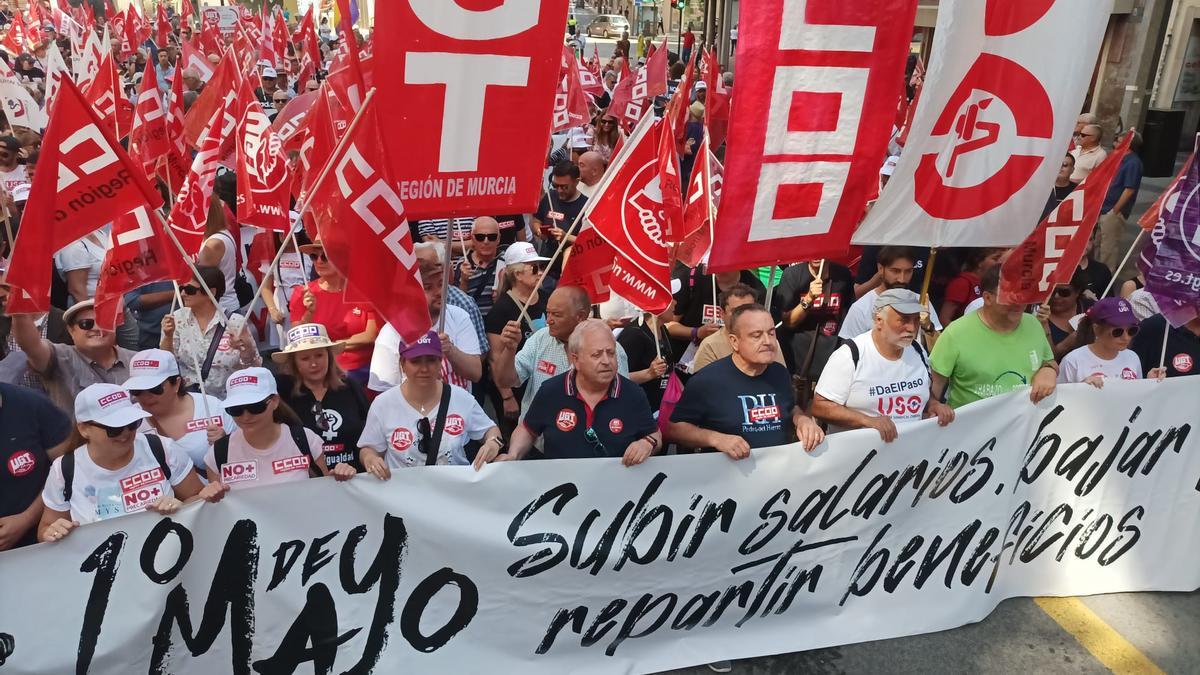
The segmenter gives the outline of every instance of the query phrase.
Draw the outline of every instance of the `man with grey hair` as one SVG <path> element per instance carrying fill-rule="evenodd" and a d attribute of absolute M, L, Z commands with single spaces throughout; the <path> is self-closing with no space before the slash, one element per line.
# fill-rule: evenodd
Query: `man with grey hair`
<path fill-rule="evenodd" d="M 183 69 L 182 74 L 185 93 L 192 92 L 200 93 L 202 91 L 204 84 L 197 69 L 193 67 Z"/>
<path fill-rule="evenodd" d="M 577 324 L 569 336 L 567 347 L 571 369 L 546 381 L 533 398 L 523 423 L 514 431 L 508 453 L 498 460 L 522 459 L 540 437 L 543 441 L 543 453 L 546 458 L 622 457 L 625 466 L 638 465 L 662 448 L 661 437 L 645 394 L 640 387 L 618 372 L 618 346 L 608 325 L 599 319 L 585 319 Z"/>
<path fill-rule="evenodd" d="M 546 326 L 529 336 L 518 352 L 517 347 L 523 334 L 520 321 L 510 321 L 503 329 L 493 360 L 495 366 L 494 379 L 497 386 L 509 388 L 525 387 L 522 399 L 522 416 L 528 412 L 535 396 L 544 383 L 568 370 L 573 365 L 568 357 L 567 342 L 577 326 L 589 318 L 591 307 L 590 300 L 585 290 L 574 286 L 559 286 L 548 298 L 545 313 Z M 616 345 L 617 370 L 622 375 L 628 377 L 628 359 L 622 347 Z"/>
<path fill-rule="evenodd" d="M 1074 136 L 1075 147 L 1070 151 L 1075 160 L 1075 169 L 1071 176 L 1070 181 L 1077 184 L 1082 182 L 1107 156 L 1107 151 L 1101 146 L 1102 130 L 1100 126 L 1094 123 L 1084 125 Z"/>
<path fill-rule="evenodd" d="M 879 294 L 875 300 L 873 326 L 871 330 L 847 341 L 829 359 L 816 386 L 813 415 L 829 424 L 829 433 L 867 427 L 877 430 L 885 442 L 894 441 L 898 434 L 896 423 L 936 416 L 943 427 L 954 419 L 954 411 L 947 405 L 930 397 L 931 378 L 926 354 L 915 341 L 923 308 L 918 294 L 905 288 L 894 288 Z"/>

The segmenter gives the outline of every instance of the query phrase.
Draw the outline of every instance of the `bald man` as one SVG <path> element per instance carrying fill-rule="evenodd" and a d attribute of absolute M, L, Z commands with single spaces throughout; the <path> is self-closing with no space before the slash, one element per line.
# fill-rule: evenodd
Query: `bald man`
<path fill-rule="evenodd" d="M 595 151 L 589 151 L 582 154 L 577 162 L 580 172 L 580 181 L 577 188 L 581 193 L 590 198 L 608 166 L 602 155 Z"/>

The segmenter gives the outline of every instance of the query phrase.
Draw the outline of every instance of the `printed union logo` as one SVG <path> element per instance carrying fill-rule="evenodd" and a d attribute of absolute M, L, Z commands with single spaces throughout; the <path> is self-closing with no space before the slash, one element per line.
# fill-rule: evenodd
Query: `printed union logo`
<path fill-rule="evenodd" d="M 622 432 L 623 428 L 623 422 L 619 419 L 615 418 L 609 421 L 609 428 L 610 432 L 614 434 L 618 434 Z"/>
<path fill-rule="evenodd" d="M 140 359 L 132 361 L 131 366 L 132 369 L 140 369 L 144 368 L 151 369 L 156 369 L 160 367 L 160 362 L 156 360 L 144 359 Z"/>
<path fill-rule="evenodd" d="M 128 398 L 128 394 L 124 391 L 117 391 L 119 392 L 114 392 L 99 399 L 98 403 L 101 408 L 105 408 L 116 403 L 126 400 Z"/>
<path fill-rule="evenodd" d="M 751 422 L 756 423 L 768 421 L 775 421 L 779 419 L 779 407 L 775 405 L 752 408 L 749 412 Z"/>
<path fill-rule="evenodd" d="M 562 409 L 557 416 L 556 421 L 556 425 L 559 430 L 564 432 L 568 432 L 574 429 L 577 423 L 577 416 L 574 411 L 567 409 Z"/>
<path fill-rule="evenodd" d="M 1191 356 L 1185 353 L 1180 353 L 1173 358 L 1172 363 L 1176 371 L 1183 373 L 1191 372 L 1194 362 Z"/>
<path fill-rule="evenodd" d="M 228 388 L 231 388 L 246 384 L 255 385 L 258 383 L 258 377 L 253 375 L 243 375 L 232 379 L 229 383 Z"/>
<path fill-rule="evenodd" d="M 303 338 L 320 336 L 320 327 L 315 324 L 307 324 L 292 328 L 288 333 L 287 337 L 289 342 L 293 342 Z"/>
<path fill-rule="evenodd" d="M 11 456 L 8 461 L 8 466 L 10 474 L 16 477 L 23 476 L 33 470 L 36 465 L 36 458 L 29 450 L 22 450 Z"/>

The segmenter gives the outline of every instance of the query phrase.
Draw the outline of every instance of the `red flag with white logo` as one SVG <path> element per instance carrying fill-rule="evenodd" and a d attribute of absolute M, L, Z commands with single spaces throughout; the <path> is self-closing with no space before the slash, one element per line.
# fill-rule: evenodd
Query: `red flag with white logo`
<path fill-rule="evenodd" d="M 206 56 L 214 54 L 221 55 L 224 50 L 224 39 L 218 26 L 215 22 L 203 21 L 199 35 L 199 46 Z"/>
<path fill-rule="evenodd" d="M 133 120 L 131 126 L 129 147 L 131 157 L 140 162 L 148 179 L 152 181 L 160 158 L 170 152 L 170 144 L 167 136 L 166 118 L 154 75 L 154 68 L 148 61 L 134 108 Z"/>
<path fill-rule="evenodd" d="M 675 133 L 675 138 L 678 145 L 682 146 L 686 137 L 686 125 L 689 120 L 689 108 L 691 91 L 694 85 L 695 77 L 695 60 L 689 60 L 686 66 L 684 75 L 665 109 L 664 116 L 670 119 Z"/>
<path fill-rule="evenodd" d="M 346 275 L 349 285 L 367 298 L 381 315 L 409 342 L 417 340 L 429 330 L 431 323 L 422 285 L 418 277 L 417 263 L 404 207 L 396 191 L 381 139 L 382 131 L 376 116 L 377 99 L 370 95 L 313 187 L 312 206 L 329 260 Z M 352 240 L 352 247 L 340 244 Z"/>
<path fill-rule="evenodd" d="M 22 13 L 18 11 L 13 13 L 7 30 L 2 40 L 0 40 L 0 47 L 9 53 L 10 57 L 14 59 L 24 51 L 29 42 L 28 37 L 28 33 Z"/>
<path fill-rule="evenodd" d="M 335 132 L 333 119 L 330 111 L 331 95 L 324 84 L 317 92 L 317 99 L 309 113 L 305 116 L 303 133 L 304 139 L 298 151 L 298 171 L 302 173 L 297 197 L 301 203 L 305 201 L 323 166 L 322 158 L 330 157 L 337 145 L 338 137 Z M 304 224 L 310 239 L 315 239 L 318 232 L 311 210 L 304 214 Z"/>
<path fill-rule="evenodd" d="M 204 231 L 216 173 L 222 151 L 224 135 L 223 130 L 233 113 L 223 106 L 213 114 L 204 133 L 199 147 L 182 186 L 176 195 L 176 199 L 167 222 L 189 256 L 195 256 L 199 251 L 204 239 Z"/>
<path fill-rule="evenodd" d="M 195 69 L 201 81 L 206 83 L 211 79 L 214 74 L 214 69 L 212 65 L 200 50 L 198 49 L 190 42 L 185 41 L 181 48 L 180 64 L 177 69 L 178 74 L 187 69 Z"/>
<path fill-rule="evenodd" d="M 144 178 L 140 169 L 111 135 L 72 81 L 63 79 L 43 144 L 42 153 L 8 271 L 7 281 L 30 295 L 34 307 L 41 311 L 48 310 L 51 275 L 50 259 L 53 253 L 139 206 L 160 207 L 163 200 Z"/>
<path fill-rule="evenodd" d="M 1109 187 L 1128 151 L 1133 132 L 1129 132 L 1118 145 L 1034 230 L 1008 257 L 1002 267 L 999 291 L 1001 302 L 1005 304 L 1040 304 L 1048 299 L 1057 285 L 1070 283 L 1071 278 L 1084 254 Z"/>
<path fill-rule="evenodd" d="M 240 224 L 260 227 L 266 229 L 287 232 L 289 225 L 290 179 L 287 157 L 283 150 L 283 145 L 258 101 L 249 89 L 248 78 L 242 78 L 240 100 L 245 103 L 237 128 L 237 217 Z"/>
<path fill-rule="evenodd" d="M 795 3 L 778 0 L 760 0 L 757 11 L 744 12 L 739 28 L 739 57 L 734 113 L 727 140 L 725 192 L 718 211 L 710 262 L 713 270 L 730 270 L 844 255 L 870 195 L 875 191 L 893 125 L 896 101 L 904 82 L 903 73 L 917 7 L 917 0 L 868 0 L 856 2 Z M 943 4 L 942 15 L 954 16 Z"/>
<path fill-rule="evenodd" d="M 180 4 L 180 10 L 179 14 L 181 27 L 194 28 L 195 22 L 194 15 L 194 11 L 191 0 L 183 0 Z"/>
<path fill-rule="evenodd" d="M 725 141 L 729 126 L 731 93 L 725 84 L 715 52 L 707 49 L 703 54 L 703 62 L 705 67 L 704 80 L 706 85 L 704 105 L 705 109 L 705 123 L 709 131 L 712 147 L 719 148 Z"/>
<path fill-rule="evenodd" d="M 564 45 L 562 59 L 561 75 L 556 93 L 554 106 L 552 131 L 556 132 L 585 124 L 589 118 L 589 111 L 586 97 L 579 79 L 579 68 L 572 49 Z"/>
<path fill-rule="evenodd" d="M 167 184 L 172 194 L 179 192 L 190 169 L 190 158 L 184 137 L 183 83 L 182 78 L 178 77 L 172 81 L 172 86 L 169 94 L 164 124 L 168 141 L 168 148 L 158 169 L 159 175 Z"/>
<path fill-rule="evenodd" d="M 225 107 L 227 99 L 235 97 L 240 80 L 233 51 L 228 51 L 222 57 L 213 75 L 186 113 L 184 124 L 184 137 L 189 146 L 197 147 L 213 116 L 219 110 Z"/>
<path fill-rule="evenodd" d="M 169 44 L 172 28 L 169 18 L 167 16 L 165 4 L 159 4 L 157 8 L 156 21 L 156 45 L 161 49 L 166 48 Z"/>
<path fill-rule="evenodd" d="M 121 301 L 124 294 L 151 283 L 162 281 L 189 281 L 192 275 L 188 264 L 163 230 L 160 220 L 149 213 L 145 207 L 140 207 L 118 218 L 112 225 L 112 245 L 106 253 L 96 287 L 95 304 L 97 324 L 104 330 L 114 330 L 122 309 Z"/>
<path fill-rule="evenodd" d="M 375 49 L 374 68 L 380 108 L 388 113 L 388 133 L 383 137 L 409 218 L 424 218 L 533 212 L 542 194 L 546 144 L 551 129 L 555 82 L 559 79 L 563 31 L 567 17 L 567 2 L 440 2 L 399 0 L 376 3 L 375 34 L 381 37 Z"/>
<path fill-rule="evenodd" d="M 720 198 L 723 176 L 723 167 L 710 150 L 710 140 L 707 131 L 695 152 L 695 159 L 690 177 L 684 216 L 684 240 L 676 248 L 675 257 L 689 267 L 694 267 L 704 260 L 711 248 L 714 217 Z"/>
<path fill-rule="evenodd" d="M 682 241 L 685 235 L 683 205 L 679 158 L 670 119 L 665 116 L 658 126 L 658 164 L 659 186 L 662 197 L 662 207 L 665 241 L 674 243 Z"/>
<path fill-rule="evenodd" d="M 127 135 L 131 130 L 133 114 L 133 107 L 122 91 L 122 81 L 117 71 L 115 62 L 110 52 L 105 52 L 100 62 L 99 71 L 89 86 L 87 92 L 89 102 L 101 117 L 109 132 L 117 138 Z"/>

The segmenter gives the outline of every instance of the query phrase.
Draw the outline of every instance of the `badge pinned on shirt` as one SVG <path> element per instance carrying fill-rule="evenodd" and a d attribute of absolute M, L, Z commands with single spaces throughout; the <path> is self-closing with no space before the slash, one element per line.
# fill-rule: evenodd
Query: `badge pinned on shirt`
<path fill-rule="evenodd" d="M 537 370 L 542 373 L 551 376 L 555 375 L 557 369 L 557 365 L 545 360 L 539 360 L 537 364 Z"/>
<path fill-rule="evenodd" d="M 1176 371 L 1182 373 L 1189 373 L 1193 368 L 1194 362 L 1191 356 L 1185 353 L 1181 353 L 1174 356 L 1172 363 L 1173 366 Z"/>
<path fill-rule="evenodd" d="M 611 433 L 616 434 L 620 434 L 624 428 L 622 420 L 615 418 L 609 421 L 609 429 Z"/>
<path fill-rule="evenodd" d="M 565 432 L 569 432 L 575 428 L 577 424 L 577 414 L 572 410 L 563 408 L 558 414 L 556 420 L 556 425 L 559 430 Z"/>

